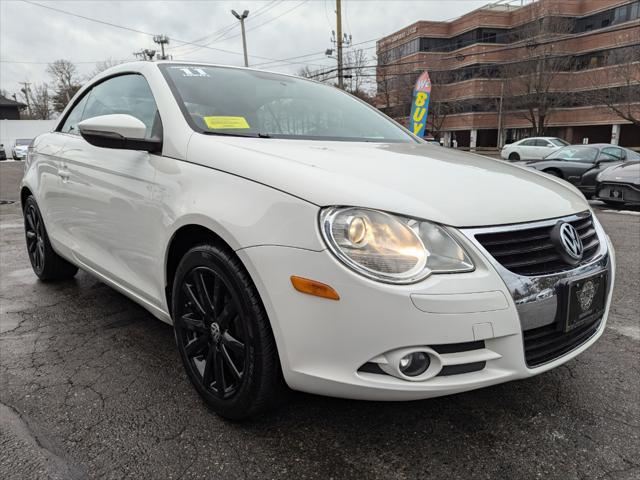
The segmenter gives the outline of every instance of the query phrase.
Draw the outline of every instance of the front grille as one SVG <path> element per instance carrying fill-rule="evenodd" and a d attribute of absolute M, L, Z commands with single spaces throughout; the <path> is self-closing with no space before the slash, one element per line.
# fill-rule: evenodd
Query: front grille
<path fill-rule="evenodd" d="M 551 274 L 575 268 L 575 265 L 571 265 L 564 261 L 551 241 L 550 234 L 555 223 L 549 225 L 489 233 L 476 234 L 476 239 L 499 263 L 512 272 L 520 275 L 531 276 Z M 586 263 L 595 256 L 599 248 L 599 240 L 590 214 L 588 214 L 567 222 L 573 225 L 578 232 L 583 243 L 584 251 L 582 263 Z"/>
<path fill-rule="evenodd" d="M 628 202 L 640 202 L 640 189 L 630 185 L 611 183 L 604 183 L 599 186 L 599 189 L 596 195 L 601 199 L 609 199 L 613 201 Z"/>
<path fill-rule="evenodd" d="M 599 327 L 602 320 L 602 316 L 598 316 L 590 322 L 567 332 L 559 330 L 557 323 L 529 330 L 523 332 L 525 356 L 526 362 L 529 367 L 535 367 L 555 359 L 575 349 L 590 339 L 596 332 Z"/>

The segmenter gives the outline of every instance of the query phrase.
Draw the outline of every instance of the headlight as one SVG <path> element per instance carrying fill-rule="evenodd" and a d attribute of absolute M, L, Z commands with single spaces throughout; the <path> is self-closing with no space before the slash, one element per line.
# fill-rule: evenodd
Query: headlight
<path fill-rule="evenodd" d="M 432 273 L 468 272 L 474 269 L 473 263 L 465 251 L 444 228 L 433 223 L 390 214 L 376 210 L 354 207 L 329 207 L 321 210 L 320 219 L 322 236 L 333 253 L 346 265 L 361 274 L 373 279 L 390 283 L 403 284 L 412 283 L 422 280 Z"/>

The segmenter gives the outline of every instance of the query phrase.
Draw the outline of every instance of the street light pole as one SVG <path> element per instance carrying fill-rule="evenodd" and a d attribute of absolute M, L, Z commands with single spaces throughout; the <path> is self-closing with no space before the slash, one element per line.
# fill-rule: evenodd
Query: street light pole
<path fill-rule="evenodd" d="M 231 10 L 231 12 L 239 21 L 240 19 L 242 38 L 243 45 L 244 61 L 244 66 L 247 67 L 249 66 L 248 61 L 246 38 L 244 20 L 249 16 L 249 11 L 244 9 L 242 15 L 238 14 L 235 10 Z"/>

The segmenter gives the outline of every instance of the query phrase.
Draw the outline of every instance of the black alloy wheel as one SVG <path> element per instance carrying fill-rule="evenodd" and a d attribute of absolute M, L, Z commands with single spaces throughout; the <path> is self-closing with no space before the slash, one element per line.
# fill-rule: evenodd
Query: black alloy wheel
<path fill-rule="evenodd" d="M 33 196 L 26 197 L 23 207 L 23 211 L 25 228 L 25 236 L 28 256 L 34 272 L 41 280 L 50 280 L 65 279 L 73 277 L 77 273 L 78 268 L 57 254 L 52 247 L 42 217 L 41 213 Z"/>
<path fill-rule="evenodd" d="M 172 311 L 176 341 L 184 366 L 191 381 L 204 400 L 217 413 L 229 419 L 241 419 L 272 407 L 279 396 L 283 384 L 275 343 L 268 319 L 254 286 L 242 265 L 232 252 L 212 245 L 200 245 L 187 252 L 178 266 L 173 286 Z"/>
<path fill-rule="evenodd" d="M 44 267 L 45 260 L 43 223 L 37 210 L 35 204 L 32 203 L 26 206 L 24 213 L 25 219 L 25 231 L 28 254 L 33 268 L 36 273 L 41 272 Z"/>
<path fill-rule="evenodd" d="M 239 305 L 239 300 L 222 278 L 210 268 L 202 266 L 192 269 L 185 277 L 182 282 L 181 294 L 178 298 L 179 314 L 176 325 L 180 332 L 180 338 L 192 371 L 198 375 L 203 388 L 222 399 L 233 396 L 242 382 L 247 362 L 247 349 L 245 343 L 247 336 L 246 328 Z"/>

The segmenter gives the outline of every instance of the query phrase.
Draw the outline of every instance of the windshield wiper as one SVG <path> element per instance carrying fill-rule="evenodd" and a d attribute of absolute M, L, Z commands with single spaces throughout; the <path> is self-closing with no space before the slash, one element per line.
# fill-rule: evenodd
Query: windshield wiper
<path fill-rule="evenodd" d="M 208 135 L 227 136 L 234 137 L 257 138 L 272 138 L 270 134 L 264 133 L 249 134 L 243 133 L 220 132 L 212 131 L 204 131 L 201 133 Z"/>

